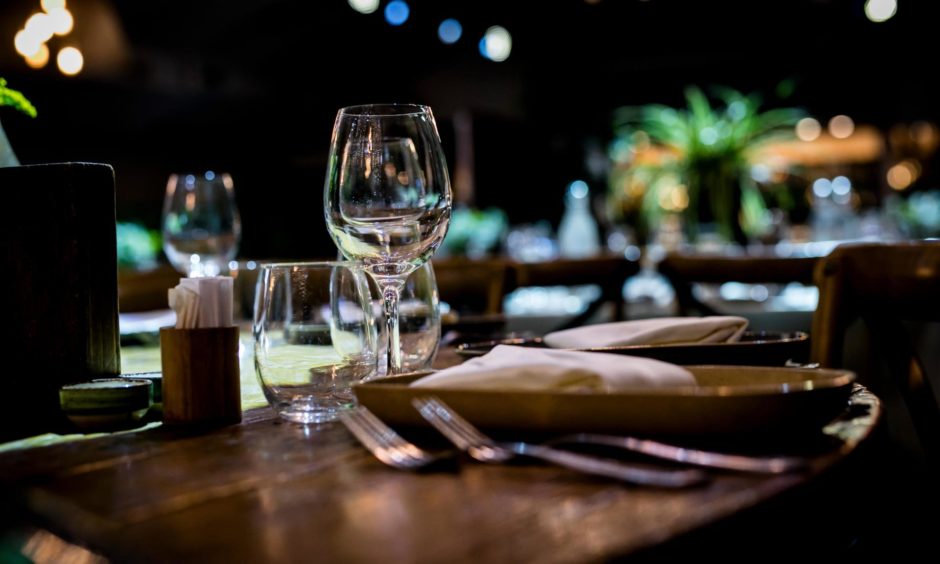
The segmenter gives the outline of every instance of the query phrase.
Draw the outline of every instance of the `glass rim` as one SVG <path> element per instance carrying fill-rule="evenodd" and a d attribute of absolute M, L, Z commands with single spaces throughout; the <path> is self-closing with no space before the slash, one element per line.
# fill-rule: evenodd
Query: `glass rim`
<path fill-rule="evenodd" d="M 405 103 L 380 103 L 378 104 L 368 104 L 356 105 L 344 107 L 339 110 L 339 114 L 344 116 L 363 117 L 402 117 L 422 115 L 430 115 L 431 111 L 430 107 L 426 105 Z"/>
<path fill-rule="evenodd" d="M 265 270 L 300 268 L 312 269 L 315 268 L 334 268 L 338 267 L 353 268 L 359 270 L 364 270 L 366 266 L 364 262 L 360 261 L 338 260 L 326 260 L 322 261 L 293 261 L 262 263 L 258 263 L 258 268 Z"/>

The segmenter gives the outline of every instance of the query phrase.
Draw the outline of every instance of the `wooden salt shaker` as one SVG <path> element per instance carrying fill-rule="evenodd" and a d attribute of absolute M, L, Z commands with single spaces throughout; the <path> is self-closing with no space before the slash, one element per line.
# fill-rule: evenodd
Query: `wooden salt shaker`
<path fill-rule="evenodd" d="M 204 424 L 209 425 L 235 424 L 241 421 L 240 383 L 238 351 L 239 347 L 239 330 L 237 326 L 187 329 L 166 328 L 160 329 L 161 357 L 163 376 L 163 421 L 168 425 Z"/>

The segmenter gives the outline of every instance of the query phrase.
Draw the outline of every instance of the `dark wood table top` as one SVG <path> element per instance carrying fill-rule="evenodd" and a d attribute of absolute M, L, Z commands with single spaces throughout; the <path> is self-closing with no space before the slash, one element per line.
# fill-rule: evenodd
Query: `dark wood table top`
<path fill-rule="evenodd" d="M 868 416 L 851 418 L 840 433 L 848 441 L 813 458 L 810 471 L 771 477 L 717 472 L 706 485 L 678 491 L 629 486 L 543 465 L 489 466 L 462 460 L 451 468 L 412 474 L 385 467 L 360 447 L 339 423 L 315 430 L 281 422 L 266 408 L 245 413 L 244 423 L 198 434 L 185 434 L 164 428 L 0 454 L 0 486 L 6 511 L 113 559 L 141 561 L 542 561 L 580 561 L 606 559 L 656 545 L 770 499 L 798 485 L 809 482 L 849 454 L 868 434 L 878 418 L 877 397 L 856 393 Z"/>

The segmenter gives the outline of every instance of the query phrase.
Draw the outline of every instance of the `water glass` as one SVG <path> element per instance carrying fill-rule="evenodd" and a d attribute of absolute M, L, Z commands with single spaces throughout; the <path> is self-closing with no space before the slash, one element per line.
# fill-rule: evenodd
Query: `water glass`
<path fill-rule="evenodd" d="M 263 265 L 259 278 L 253 331 L 255 355 L 255 370 L 266 398 L 282 418 L 299 423 L 319 423 L 334 420 L 342 409 L 352 408 L 356 404 L 352 384 L 375 376 L 378 338 L 368 280 L 361 265 L 350 262 L 319 262 Z"/>
<path fill-rule="evenodd" d="M 208 170 L 205 174 L 172 174 L 168 181 L 164 202 L 162 222 L 163 248 L 170 262 L 175 268 L 191 277 L 200 276 L 215 276 L 225 272 L 229 261 L 236 255 L 241 233 L 240 217 L 235 203 L 233 181 L 229 174 L 217 174 Z"/>

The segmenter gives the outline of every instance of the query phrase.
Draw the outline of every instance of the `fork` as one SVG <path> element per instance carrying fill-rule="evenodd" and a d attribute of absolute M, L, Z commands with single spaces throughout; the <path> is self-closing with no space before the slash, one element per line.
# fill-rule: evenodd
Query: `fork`
<path fill-rule="evenodd" d="M 551 444 L 580 444 L 613 447 L 644 454 L 653 457 L 680 463 L 735 471 L 768 474 L 777 474 L 803 470 L 809 466 L 809 460 L 801 457 L 783 456 L 755 456 L 723 453 L 683 447 L 635 437 L 584 433 L 563 436 L 548 442 Z"/>
<path fill-rule="evenodd" d="M 611 478 L 635 484 L 674 488 L 684 487 L 700 483 L 706 479 L 706 475 L 698 470 L 654 470 L 549 447 L 521 442 L 503 443 L 495 441 L 484 434 L 436 397 L 413 398 L 412 403 L 423 417 L 457 447 L 478 461 L 488 463 L 502 463 L 518 455 L 522 455 L 552 463 L 579 472 Z"/>
<path fill-rule="evenodd" d="M 447 457 L 447 454 L 437 454 L 429 453 L 403 438 L 390 427 L 363 406 L 359 406 L 353 409 L 341 412 L 339 418 L 349 431 L 381 462 L 398 469 L 415 470 L 423 468 Z"/>

